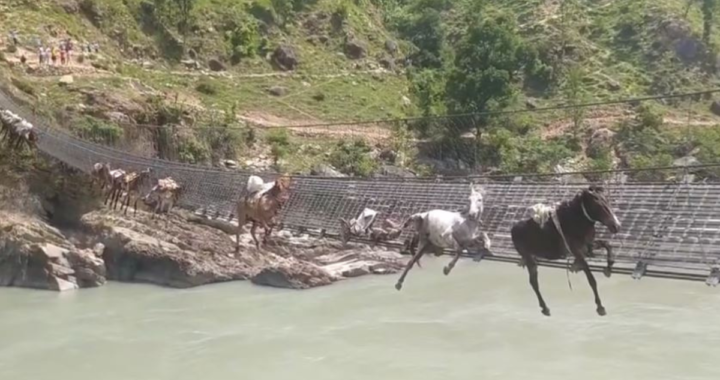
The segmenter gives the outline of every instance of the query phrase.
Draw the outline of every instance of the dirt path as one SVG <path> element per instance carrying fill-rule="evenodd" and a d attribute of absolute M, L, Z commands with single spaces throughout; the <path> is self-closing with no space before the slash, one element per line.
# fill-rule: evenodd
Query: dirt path
<path fill-rule="evenodd" d="M 619 107 L 612 108 L 589 110 L 583 119 L 586 126 L 593 129 L 600 128 L 611 128 L 621 121 L 633 119 L 636 116 Z M 673 126 L 680 128 L 687 126 L 694 127 L 711 127 L 720 124 L 720 119 L 715 120 L 712 116 L 701 116 L 691 115 L 691 119 L 676 115 L 668 115 L 663 118 L 664 125 Z M 543 138 L 551 138 L 559 136 L 565 133 L 571 128 L 573 123 L 569 117 L 562 117 L 553 122 L 544 129 L 541 134 Z"/>

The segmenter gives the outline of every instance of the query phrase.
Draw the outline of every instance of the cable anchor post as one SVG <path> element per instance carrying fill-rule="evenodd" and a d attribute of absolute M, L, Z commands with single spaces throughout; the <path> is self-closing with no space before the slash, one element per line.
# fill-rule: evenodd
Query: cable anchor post
<path fill-rule="evenodd" d="M 709 286 L 716 287 L 719 283 L 720 285 L 720 267 L 715 266 L 711 269 L 710 273 L 705 282 L 707 286 Z"/>
<path fill-rule="evenodd" d="M 646 273 L 648 264 L 641 260 L 639 261 L 638 261 L 631 275 L 634 280 L 640 280 Z"/>

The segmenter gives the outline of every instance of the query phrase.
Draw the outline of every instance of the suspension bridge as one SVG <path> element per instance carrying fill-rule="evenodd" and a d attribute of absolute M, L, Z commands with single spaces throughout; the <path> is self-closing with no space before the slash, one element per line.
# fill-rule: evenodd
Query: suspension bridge
<path fill-rule="evenodd" d="M 340 233 L 339 218 L 355 218 L 366 206 L 379 212 L 378 219 L 389 218 L 401 220 L 411 214 L 437 208 L 457 210 L 466 204 L 469 182 L 482 183 L 487 191 L 484 221 L 485 229 L 493 242 L 493 260 L 518 262 L 508 232 L 515 221 L 531 216 L 527 207 L 540 202 L 552 204 L 569 198 L 590 182 L 578 179 L 577 172 L 551 175 L 527 175 L 507 177 L 469 176 L 442 179 L 426 178 L 359 179 L 355 178 L 331 178 L 315 176 L 294 176 L 291 187 L 292 195 L 281 216 L 283 226 L 334 236 Z M 636 278 L 647 276 L 702 281 L 715 285 L 720 277 L 720 183 L 695 180 L 690 167 L 649 169 L 664 172 L 663 178 L 674 177 L 673 182 L 642 182 L 628 180 L 628 174 L 617 170 L 604 183 L 611 193 L 611 201 L 624 228 L 618 235 L 610 236 L 602 226 L 600 235 L 612 244 L 617 257 L 616 272 L 631 274 Z M 186 188 L 178 206 L 216 218 L 232 219 L 235 203 L 247 182 L 250 173 L 144 157 L 111 147 L 80 139 L 38 117 L 6 93 L 0 92 L 0 108 L 9 109 L 33 123 L 41 133 L 38 147 L 41 152 L 87 174 L 95 162 L 109 162 L 112 166 L 132 170 L 153 169 L 155 178 L 172 177 Z M 599 252 L 590 265 L 597 270 L 604 265 L 604 252 Z M 540 262 L 550 266 L 564 266 L 565 262 L 557 263 Z M 272 175 L 259 174 L 267 181 Z"/>

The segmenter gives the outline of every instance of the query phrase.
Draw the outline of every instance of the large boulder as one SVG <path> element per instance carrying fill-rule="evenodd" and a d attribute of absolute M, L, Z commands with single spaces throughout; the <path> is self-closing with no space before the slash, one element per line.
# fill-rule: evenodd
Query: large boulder
<path fill-rule="evenodd" d="M 588 142 L 586 152 L 589 157 L 595 158 L 599 157 L 601 153 L 612 149 L 616 133 L 611 130 L 607 128 L 599 128 L 593 131 Z"/>
<path fill-rule="evenodd" d="M 80 6 L 76 0 L 59 0 L 58 4 L 62 7 L 65 12 L 69 14 L 77 14 L 80 10 Z"/>
<path fill-rule="evenodd" d="M 408 169 L 392 165 L 382 165 L 379 171 L 373 175 L 376 177 L 389 177 L 406 178 L 410 178 L 417 177 L 415 173 Z"/>
<path fill-rule="evenodd" d="M 80 250 L 67 240 L 59 231 L 43 222 L 24 217 L 16 220 L 11 218 L 3 220 L 1 227 L 0 242 L 0 286 L 11 286 L 62 291 L 101 286 L 106 282 L 106 270 L 103 260 L 97 256 L 98 250 Z"/>
<path fill-rule="evenodd" d="M 274 96 L 280 97 L 283 96 L 287 95 L 288 91 L 288 88 L 283 86 L 273 86 L 268 89 L 268 93 Z"/>
<path fill-rule="evenodd" d="M 67 86 L 74 83 L 74 77 L 71 75 L 63 75 L 58 81 L 59 85 L 63 86 Z"/>
<path fill-rule="evenodd" d="M 311 175 L 326 177 L 347 177 L 347 175 L 343 174 L 335 168 L 328 164 L 319 164 L 311 169 Z"/>
<path fill-rule="evenodd" d="M 213 71 L 217 72 L 226 70 L 226 67 L 224 63 L 217 59 L 210 59 L 208 62 L 208 67 Z"/>
<path fill-rule="evenodd" d="M 332 284 L 334 278 L 325 270 L 314 264 L 307 262 L 293 259 L 289 259 L 261 269 L 250 279 L 253 284 L 280 288 L 297 289 L 304 289 Z"/>
<path fill-rule="evenodd" d="M 297 66 L 299 64 L 299 60 L 296 52 L 294 48 L 288 45 L 279 45 L 274 51 L 272 55 L 272 59 L 275 64 L 280 68 L 287 71 L 294 70 Z"/>
<path fill-rule="evenodd" d="M 366 56 L 367 52 L 367 48 L 365 44 L 361 41 L 356 39 L 349 39 L 345 44 L 345 53 L 348 58 L 353 59 L 360 59 Z"/>
<path fill-rule="evenodd" d="M 710 110 L 714 115 L 720 116 L 720 101 L 714 101 L 711 103 Z"/>
<path fill-rule="evenodd" d="M 393 40 L 386 40 L 385 44 L 385 48 L 387 52 L 394 56 L 397 53 L 398 49 L 398 44 Z"/>

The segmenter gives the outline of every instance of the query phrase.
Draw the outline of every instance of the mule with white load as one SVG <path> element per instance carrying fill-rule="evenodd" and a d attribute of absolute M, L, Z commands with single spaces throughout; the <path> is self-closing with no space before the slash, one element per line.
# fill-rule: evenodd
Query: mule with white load
<path fill-rule="evenodd" d="M 378 243 L 393 240 L 399 237 L 402 232 L 402 223 L 389 219 L 384 219 L 380 227 L 374 227 L 378 212 L 369 208 L 365 208 L 358 217 L 348 220 L 340 217 L 341 233 L 341 241 L 345 246 L 352 236 L 359 237 L 366 236 L 370 239 L 372 247 L 375 247 Z"/>
<path fill-rule="evenodd" d="M 273 229 L 277 224 L 276 218 L 284 204 L 288 201 L 289 197 L 290 178 L 287 176 L 282 176 L 274 181 L 266 183 L 259 176 L 250 176 L 244 193 L 237 202 L 236 210 L 238 221 L 238 228 L 236 234 L 236 251 L 239 252 L 240 246 L 240 233 L 247 221 L 253 222 L 250 231 L 251 235 L 258 249 L 260 248 L 260 243 L 255 234 L 256 230 L 259 224 L 266 230 L 263 239 L 265 245 Z"/>
<path fill-rule="evenodd" d="M 489 251 L 491 242 L 486 233 L 480 231 L 481 219 L 484 209 L 484 189 L 470 184 L 469 204 L 462 212 L 454 212 L 438 209 L 412 215 L 404 224 L 404 228 L 414 226 L 415 234 L 410 245 L 412 256 L 395 286 L 397 290 L 401 290 L 406 276 L 413 266 L 419 261 L 423 254 L 429 250 L 434 249 L 436 253 L 444 249 L 454 249 L 456 254 L 443 271 L 446 276 L 450 273 L 464 251 L 474 249 Z"/>

